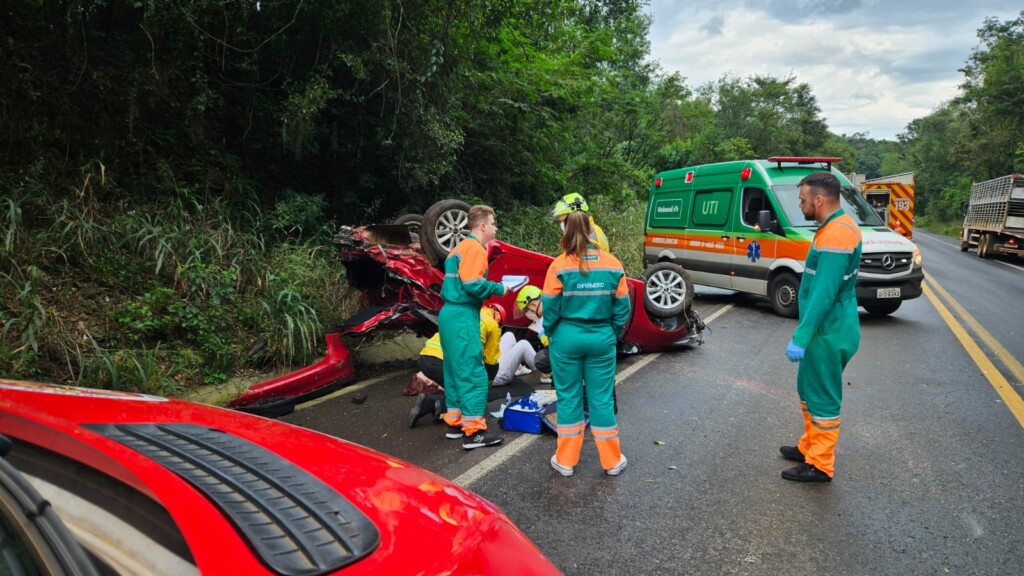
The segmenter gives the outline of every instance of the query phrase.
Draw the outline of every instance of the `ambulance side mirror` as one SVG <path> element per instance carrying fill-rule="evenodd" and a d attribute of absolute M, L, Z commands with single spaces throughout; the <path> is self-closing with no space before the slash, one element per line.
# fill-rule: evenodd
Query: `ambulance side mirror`
<path fill-rule="evenodd" d="M 758 228 L 763 231 L 767 231 L 779 235 L 783 235 L 783 232 L 777 220 L 771 220 L 771 212 L 767 210 L 761 210 L 758 214 Z"/>

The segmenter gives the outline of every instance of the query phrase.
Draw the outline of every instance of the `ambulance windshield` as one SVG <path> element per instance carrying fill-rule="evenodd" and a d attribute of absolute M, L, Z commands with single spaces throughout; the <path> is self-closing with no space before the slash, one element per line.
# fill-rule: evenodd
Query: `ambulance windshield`
<path fill-rule="evenodd" d="M 884 227 L 885 225 L 877 214 L 864 199 L 856 189 L 850 186 L 843 186 L 841 190 L 841 207 L 859 226 L 877 226 Z M 791 226 L 796 227 L 817 227 L 818 223 L 813 220 L 806 220 L 799 207 L 799 191 L 797 185 L 776 185 L 772 188 Z"/>

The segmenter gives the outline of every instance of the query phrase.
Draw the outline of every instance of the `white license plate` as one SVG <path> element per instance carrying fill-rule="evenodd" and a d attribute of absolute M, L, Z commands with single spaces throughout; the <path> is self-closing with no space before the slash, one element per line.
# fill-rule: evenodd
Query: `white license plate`
<path fill-rule="evenodd" d="M 877 289 L 877 298 L 881 299 L 900 298 L 901 294 L 901 288 L 897 287 L 892 288 L 881 288 Z"/>

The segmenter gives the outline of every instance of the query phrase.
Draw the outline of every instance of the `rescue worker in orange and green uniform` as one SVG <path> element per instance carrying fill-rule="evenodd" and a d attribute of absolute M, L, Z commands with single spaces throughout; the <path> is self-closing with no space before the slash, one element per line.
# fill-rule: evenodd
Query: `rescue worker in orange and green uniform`
<path fill-rule="evenodd" d="M 559 222 L 564 234 L 566 217 L 571 213 L 577 211 L 581 211 L 585 213 L 589 221 L 591 231 L 589 238 L 599 249 L 607 253 L 611 253 L 607 237 L 601 228 L 597 225 L 589 211 L 589 206 L 583 196 L 578 193 L 570 193 L 559 199 L 552 207 L 548 217 Z"/>
<path fill-rule="evenodd" d="M 800 208 L 806 218 L 820 223 L 806 260 L 798 297 L 800 321 L 785 352 L 790 362 L 800 362 L 797 377 L 797 389 L 803 413 L 804 430 L 797 446 L 783 446 L 779 449 L 784 458 L 801 464 L 782 472 L 782 479 L 804 482 L 830 482 L 834 474 L 835 446 L 839 436 L 843 370 L 860 346 L 860 328 L 855 286 L 862 249 L 862 234 L 854 220 L 843 211 L 840 204 L 840 182 L 831 172 L 817 172 L 804 177 L 799 184 Z"/>
<path fill-rule="evenodd" d="M 590 221 L 585 211 L 577 210 L 567 215 L 561 245 L 563 253 L 555 259 L 547 271 L 542 295 L 544 332 L 548 337 L 558 403 L 557 428 L 558 433 L 557 448 L 550 461 L 552 468 L 564 476 L 572 476 L 583 445 L 585 426 L 583 403 L 583 387 L 586 382 L 590 424 L 602 467 L 608 475 L 617 475 L 626 467 L 627 459 L 621 452 L 613 396 L 616 366 L 616 345 L 631 312 L 625 274 L 620 261 L 592 243 Z"/>
<path fill-rule="evenodd" d="M 463 438 L 463 449 L 468 450 L 498 444 L 504 439 L 500 436 L 487 433 L 485 418 L 488 388 L 488 378 L 484 366 L 483 349 L 480 338 L 480 311 L 485 300 L 492 296 L 508 294 L 508 289 L 503 284 L 486 280 L 487 258 L 485 245 L 495 238 L 497 230 L 493 208 L 477 204 L 468 213 L 469 236 L 450 252 L 445 261 L 441 295 L 444 302 L 438 316 L 440 342 L 444 358 L 443 369 L 448 410 L 444 418 L 448 428 L 446 438 Z"/>

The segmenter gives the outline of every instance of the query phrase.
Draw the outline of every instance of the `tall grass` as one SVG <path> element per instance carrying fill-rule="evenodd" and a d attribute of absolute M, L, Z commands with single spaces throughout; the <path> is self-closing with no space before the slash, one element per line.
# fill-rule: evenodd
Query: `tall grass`
<path fill-rule="evenodd" d="M 0 183 L 20 182 L 0 202 L 0 375 L 163 394 L 177 393 L 204 382 L 219 382 L 240 369 L 289 366 L 318 356 L 324 330 L 355 308 L 342 268 L 335 261 L 321 199 L 290 191 L 268 217 L 251 187 L 240 186 L 227 197 L 178 186 L 165 195 L 152 194 L 150 202 L 131 201 L 108 180 L 93 176 L 94 165 L 84 171 L 83 185 L 69 194 L 48 193 L 51 188 L 41 172 L 20 179 L 0 173 Z M 251 352 L 257 342 L 267 343 L 258 355 Z"/>

